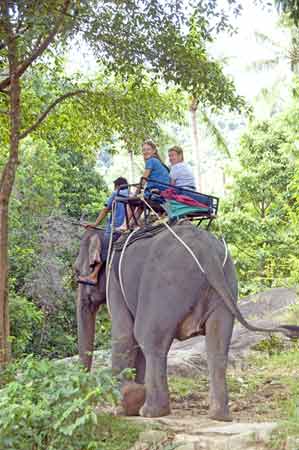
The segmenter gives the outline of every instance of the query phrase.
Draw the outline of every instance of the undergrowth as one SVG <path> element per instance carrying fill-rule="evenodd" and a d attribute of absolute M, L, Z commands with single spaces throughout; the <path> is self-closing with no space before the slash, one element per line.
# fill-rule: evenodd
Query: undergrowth
<path fill-rule="evenodd" d="M 1 450 L 125 450 L 131 447 L 137 439 L 142 427 L 120 418 L 103 414 L 103 405 L 114 404 L 119 400 L 119 391 L 117 382 L 111 375 L 109 369 L 98 370 L 94 373 L 88 373 L 81 367 L 60 362 L 59 364 L 46 360 L 37 360 L 30 356 L 18 363 L 8 367 L 2 375 L 6 382 L 0 391 L 0 434 Z"/>

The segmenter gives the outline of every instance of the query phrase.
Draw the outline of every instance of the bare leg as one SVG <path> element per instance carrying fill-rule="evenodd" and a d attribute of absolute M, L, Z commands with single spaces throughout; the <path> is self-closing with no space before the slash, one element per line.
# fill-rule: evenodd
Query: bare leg
<path fill-rule="evenodd" d="M 226 380 L 226 373 L 228 354 L 233 326 L 233 317 L 230 311 L 224 306 L 219 306 L 210 317 L 206 324 L 206 340 L 208 367 L 209 371 L 210 390 L 209 394 L 210 402 L 209 417 L 215 420 L 226 421 L 232 420 L 229 414 L 227 385 Z"/>
<path fill-rule="evenodd" d="M 134 216 L 138 224 L 138 219 L 139 219 L 143 211 L 143 208 L 138 207 L 136 208 L 135 208 L 134 212 Z M 131 216 L 129 220 L 129 225 L 134 225 L 132 226 L 136 225 L 135 221 L 132 220 L 133 217 L 133 213 L 131 213 Z"/>

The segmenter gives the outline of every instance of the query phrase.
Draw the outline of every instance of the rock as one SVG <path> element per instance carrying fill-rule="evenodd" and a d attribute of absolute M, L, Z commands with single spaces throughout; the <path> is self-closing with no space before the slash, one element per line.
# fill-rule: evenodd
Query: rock
<path fill-rule="evenodd" d="M 272 431 L 277 427 L 277 423 L 221 423 L 213 421 L 209 419 L 190 416 L 179 418 L 173 415 L 167 417 L 145 420 L 144 418 L 130 419 L 149 427 L 159 427 L 159 430 L 146 431 L 140 434 L 139 440 L 131 450 L 148 450 L 151 444 L 156 450 L 162 450 L 163 446 L 162 444 L 170 433 L 175 436 L 173 442 L 173 446 L 178 450 L 255 450 L 265 448 L 270 439 Z M 288 450 L 297 450 L 298 447 L 291 446 L 293 441 L 290 440 L 290 447 L 287 447 Z"/>
<path fill-rule="evenodd" d="M 197 430 L 196 435 L 184 434 L 177 434 L 174 443 L 178 444 L 177 450 L 249 450 L 249 448 L 253 449 L 256 442 L 258 445 L 265 444 L 269 441 L 272 431 L 277 427 L 277 423 L 236 423 L 233 424 L 204 428 Z"/>
<path fill-rule="evenodd" d="M 168 434 L 166 431 L 158 430 L 147 430 L 145 431 L 140 433 L 138 441 L 134 445 L 130 450 L 150 450 L 148 449 L 157 450 L 163 450 L 163 443 L 167 442 Z"/>
<path fill-rule="evenodd" d="M 265 327 L 278 321 L 290 305 L 296 303 L 296 289 L 276 288 L 261 293 L 243 298 L 239 303 L 239 307 L 244 317 L 257 326 Z M 168 370 L 169 374 L 185 376 L 192 376 L 197 374 L 201 371 L 206 373 L 207 369 L 205 343 L 205 339 L 202 335 L 182 342 L 176 341 L 172 344 L 168 357 Z M 266 335 L 249 331 L 236 322 L 234 328 L 229 355 L 229 365 L 234 367 L 242 362 L 246 357 L 252 346 L 264 339 Z"/>
<path fill-rule="evenodd" d="M 139 441 L 149 444 L 157 444 L 167 439 L 167 432 L 159 430 L 149 430 L 147 431 L 141 432 L 139 437 Z"/>
<path fill-rule="evenodd" d="M 299 438 L 294 436 L 290 436 L 292 437 L 288 437 L 287 440 L 285 449 L 288 450 L 298 450 L 299 448 Z"/>

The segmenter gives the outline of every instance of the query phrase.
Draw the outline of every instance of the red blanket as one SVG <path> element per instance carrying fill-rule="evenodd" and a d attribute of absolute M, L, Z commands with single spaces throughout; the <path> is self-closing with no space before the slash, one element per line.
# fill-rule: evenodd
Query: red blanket
<path fill-rule="evenodd" d="M 181 203 L 186 204 L 190 206 L 197 206 L 203 208 L 207 208 L 208 206 L 207 205 L 196 200 L 190 197 L 185 195 L 179 194 L 174 190 L 170 188 L 163 191 L 162 190 L 161 195 L 167 200 L 174 200 Z"/>

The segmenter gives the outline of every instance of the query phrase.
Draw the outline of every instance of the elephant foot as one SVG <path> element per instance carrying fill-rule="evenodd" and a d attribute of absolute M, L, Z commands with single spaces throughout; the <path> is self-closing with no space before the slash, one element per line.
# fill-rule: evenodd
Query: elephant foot
<path fill-rule="evenodd" d="M 212 410 L 208 415 L 209 418 L 213 420 L 226 422 L 230 422 L 234 420 L 233 419 L 231 415 L 227 412 L 220 411 L 216 411 L 212 412 Z"/>
<path fill-rule="evenodd" d="M 139 415 L 139 411 L 145 401 L 145 386 L 134 382 L 132 382 L 124 385 L 121 390 L 122 398 L 121 405 L 123 409 L 124 414 L 128 416 L 135 416 Z"/>
<path fill-rule="evenodd" d="M 169 404 L 165 406 L 161 407 L 157 406 L 152 406 L 145 403 L 142 407 L 139 412 L 140 416 L 145 417 L 160 417 L 164 416 L 169 415 L 171 411 L 170 410 Z"/>

